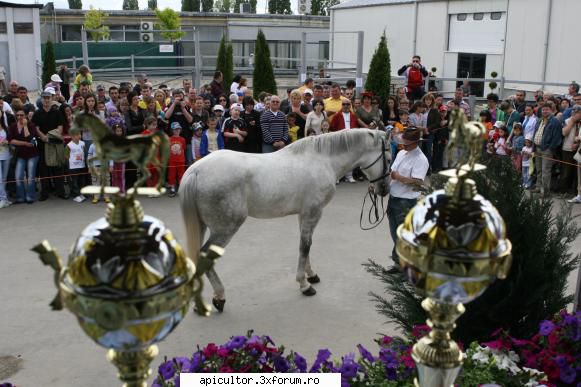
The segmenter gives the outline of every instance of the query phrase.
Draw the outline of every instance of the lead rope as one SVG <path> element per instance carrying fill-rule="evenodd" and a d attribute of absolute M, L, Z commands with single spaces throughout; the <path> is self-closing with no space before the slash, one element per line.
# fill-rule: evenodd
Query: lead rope
<path fill-rule="evenodd" d="M 360 229 L 366 231 L 371 230 L 377 227 L 381 224 L 385 217 L 386 213 L 384 199 L 383 195 L 381 198 L 381 208 L 382 212 L 381 217 L 379 214 L 378 195 L 369 191 L 368 191 L 364 198 L 360 215 Z M 366 202 L 369 197 L 371 205 L 368 214 L 368 224 L 371 226 L 363 226 L 363 216 Z"/>

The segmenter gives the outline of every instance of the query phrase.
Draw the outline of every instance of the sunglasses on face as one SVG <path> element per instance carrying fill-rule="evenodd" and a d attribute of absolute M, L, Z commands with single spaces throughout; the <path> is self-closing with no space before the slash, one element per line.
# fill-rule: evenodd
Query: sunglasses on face
<path fill-rule="evenodd" d="M 219 102 L 226 102 L 226 99 L 220 99 Z"/>
<path fill-rule="evenodd" d="M 17 117 L 23 117 L 26 115 L 24 114 L 20 113 L 22 114 L 16 114 Z"/>

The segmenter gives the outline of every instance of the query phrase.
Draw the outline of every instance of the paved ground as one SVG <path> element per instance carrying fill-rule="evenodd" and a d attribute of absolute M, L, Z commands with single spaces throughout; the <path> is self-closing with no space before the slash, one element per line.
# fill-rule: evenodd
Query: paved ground
<path fill-rule="evenodd" d="M 214 341 L 221 344 L 232 334 L 242 334 L 251 329 L 271 335 L 276 342 L 297 350 L 312 359 L 319 347 L 326 346 L 336 355 L 353 351 L 358 342 L 373 348 L 372 340 L 378 332 L 393 333 L 393 327 L 386 325 L 368 300 L 368 291 L 381 291 L 381 285 L 362 270 L 361 263 L 370 257 L 385 263 L 392 246 L 385 223 L 373 231 L 361 231 L 358 225 L 360 206 L 366 188 L 364 184 L 351 185 L 341 184 L 335 198 L 329 205 L 315 234 L 312 252 L 313 264 L 322 279 L 316 297 L 306 298 L 300 294 L 294 281 L 298 241 L 298 229 L 296 217 L 268 220 L 249 219 L 228 247 L 226 255 L 217 266 L 227 290 L 226 312 L 202 319 L 190 313 L 172 335 L 160 345 L 160 356 L 153 362 L 157 366 L 164 356 L 191 354 L 196 345 Z M 95 387 L 118 385 L 113 367 L 105 360 L 105 350 L 86 339 L 70 312 L 51 312 L 48 304 L 55 294 L 51 273 L 29 249 L 35 243 L 46 238 L 62 253 L 66 253 L 82 227 L 103 214 L 104 206 L 52 199 L 32 206 L 14 206 L 1 210 L 0 256 L 0 383 L 9 369 L 17 372 L 9 380 L 23 387 L 49 386 L 63 387 L 76 386 Z M 180 240 L 184 240 L 177 198 L 144 199 L 141 200 L 147 213 L 162 219 L 172 228 Z M 569 280 L 570 291 L 574 291 L 575 272 Z M 268 245 L 263 241 L 275 239 L 280 242 Z M 581 250 L 581 237 L 574 247 Z M 577 214 L 581 213 L 581 206 L 573 208 Z"/>

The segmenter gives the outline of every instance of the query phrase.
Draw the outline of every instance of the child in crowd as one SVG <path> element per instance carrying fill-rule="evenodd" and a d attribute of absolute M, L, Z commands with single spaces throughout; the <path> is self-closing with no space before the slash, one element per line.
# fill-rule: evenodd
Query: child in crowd
<path fill-rule="evenodd" d="M 498 121 L 493 125 L 493 129 L 488 132 L 488 141 L 487 152 L 490 154 L 495 154 L 495 146 L 494 146 L 498 139 L 499 135 L 499 129 L 501 128 L 505 128 L 505 125 L 503 121 Z"/>
<path fill-rule="evenodd" d="M 125 162 L 113 162 L 113 165 L 111 173 L 112 181 L 112 186 L 119 188 L 121 193 L 125 193 Z M 117 123 L 112 125 L 112 130 L 114 135 L 120 137 L 124 137 L 124 132 L 121 124 Z"/>
<path fill-rule="evenodd" d="M 512 132 L 509 137 L 508 142 L 510 151 L 511 159 L 516 170 L 520 172 L 522 167 L 522 149 L 524 145 L 524 140 L 522 124 L 519 122 L 514 123 Z"/>
<path fill-rule="evenodd" d="M 328 133 L 330 128 L 330 123 L 328 121 L 324 120 L 321 124 L 321 132 L 324 133 Z"/>
<path fill-rule="evenodd" d="M 208 117 L 208 129 L 203 132 L 201 140 L 200 151 L 201 157 L 204 157 L 213 152 L 224 148 L 224 141 L 222 135 L 217 128 L 218 117 L 213 116 Z"/>
<path fill-rule="evenodd" d="M 315 130 L 311 128 L 312 129 L 308 129 L 307 132 L 307 137 L 310 136 L 316 136 L 316 132 Z"/>
<path fill-rule="evenodd" d="M 103 177 L 101 167 L 101 162 L 99 158 L 97 158 L 96 150 L 94 142 L 90 146 L 88 151 L 87 162 L 91 175 L 92 185 L 95 186 L 100 186 L 104 182 L 104 186 L 110 186 L 110 173 L 113 166 L 113 162 L 111 161 L 107 171 Z M 107 203 L 111 202 L 107 194 L 102 195 L 96 194 L 93 196 L 92 203 L 94 204 L 98 203 L 101 198 Z"/>
<path fill-rule="evenodd" d="M 168 183 L 170 187 L 169 196 L 174 198 L 176 195 L 177 187 L 185 171 L 186 157 L 186 143 L 184 138 L 180 136 L 180 133 L 182 128 L 179 122 L 173 122 L 171 125 L 172 135 L 170 138 L 170 156 L 167 171 L 167 175 Z"/>
<path fill-rule="evenodd" d="M 530 189 L 532 184 L 531 177 L 529 173 L 530 169 L 530 165 L 533 154 L 533 146 L 532 135 L 527 135 L 524 141 L 524 145 L 521 152 L 522 156 L 522 177 L 523 187 L 526 189 Z"/>
<path fill-rule="evenodd" d="M 492 118 L 490 111 L 486 110 L 482 110 L 479 115 L 479 120 L 484 126 L 486 130 L 485 134 L 483 135 L 483 139 L 485 143 L 488 142 L 489 138 L 489 132 L 493 129 Z"/>
<path fill-rule="evenodd" d="M 222 131 L 225 142 L 225 148 L 236 151 L 245 151 L 245 146 L 244 142 L 248 134 L 245 121 L 240 116 L 243 109 L 241 104 L 236 103 L 231 105 L 230 110 L 230 117 L 223 122 Z"/>
<path fill-rule="evenodd" d="M 216 119 L 216 128 L 217 132 L 222 130 L 222 125 L 224 121 L 224 116 L 223 118 L 224 112 L 224 108 L 222 105 L 218 104 L 213 107 L 213 113 Z"/>
<path fill-rule="evenodd" d="M 391 144 L 392 159 L 395 159 L 396 155 L 399 150 L 403 149 L 403 144 L 400 144 L 399 138 L 404 132 L 406 128 L 410 126 L 409 117 L 409 111 L 404 109 L 400 109 L 398 113 L 399 113 L 399 121 L 395 123 L 392 132 L 391 139 L 392 137 Z"/>
<path fill-rule="evenodd" d="M 294 112 L 289 112 L 287 115 L 288 128 L 288 133 L 291 143 L 297 141 L 298 137 L 298 132 L 301 128 L 296 124 L 297 118 L 297 114 Z"/>
<path fill-rule="evenodd" d="M 100 100 L 97 103 L 97 109 L 96 113 L 103 122 L 105 122 L 107 117 L 107 111 L 106 106 L 104 101 Z"/>
<path fill-rule="evenodd" d="M 71 183 L 71 196 L 73 196 L 73 200 L 78 203 L 84 202 L 87 199 L 82 195 L 80 191 L 84 186 L 86 170 L 85 157 L 85 143 L 81 139 L 81 131 L 77 128 L 72 127 L 69 132 L 72 140 L 67 144 L 67 148 L 65 150 L 65 156 L 68 161 L 69 176 Z"/>
<path fill-rule="evenodd" d="M 200 153 L 201 147 L 202 137 L 204 128 L 201 122 L 193 124 L 193 134 L 191 142 L 192 148 L 192 154 L 194 162 L 202 158 L 201 151 Z"/>
<path fill-rule="evenodd" d="M 144 131 L 141 133 L 147 135 L 156 133 L 159 129 L 158 128 L 158 124 L 156 116 L 148 116 L 144 121 Z M 153 164 L 149 164 L 147 167 L 151 177 L 148 178 L 146 183 L 147 187 L 157 187 L 159 176 L 157 168 Z"/>
<path fill-rule="evenodd" d="M 503 157 L 508 156 L 509 148 L 507 141 L 507 131 L 505 126 L 498 128 L 498 137 L 494 144 L 494 147 L 496 155 L 503 156 Z"/>

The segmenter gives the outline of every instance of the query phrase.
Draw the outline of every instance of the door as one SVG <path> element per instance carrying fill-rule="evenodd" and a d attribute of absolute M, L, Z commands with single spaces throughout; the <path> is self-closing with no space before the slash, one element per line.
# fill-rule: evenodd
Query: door
<path fill-rule="evenodd" d="M 457 78 L 485 78 L 486 62 L 486 54 L 459 53 L 458 55 Z M 470 90 L 472 95 L 482 97 L 484 92 L 484 82 L 470 82 Z M 457 81 L 457 87 L 462 86 L 462 81 Z"/>

